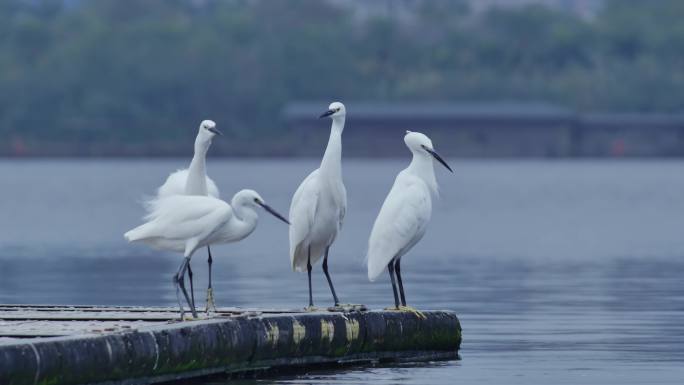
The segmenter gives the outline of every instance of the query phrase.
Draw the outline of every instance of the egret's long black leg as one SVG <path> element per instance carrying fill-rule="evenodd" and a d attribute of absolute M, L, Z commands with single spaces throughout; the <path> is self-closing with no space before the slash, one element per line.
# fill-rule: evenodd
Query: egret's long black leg
<path fill-rule="evenodd" d="M 181 283 L 184 278 L 184 269 L 186 261 L 184 258 L 177 272 L 173 275 L 172 280 L 176 291 L 176 295 L 179 307 L 180 315 L 182 321 L 185 312 L 182 303 L 180 296 L 180 291 Z"/>
<path fill-rule="evenodd" d="M 324 261 L 323 262 L 322 267 L 330 287 L 334 300 L 334 306 L 339 306 L 339 301 L 337 296 L 331 279 L 328 271 L 328 267 L 327 263 L 328 259 L 329 247 L 327 247 L 325 251 Z"/>
<path fill-rule="evenodd" d="M 190 307 L 192 313 L 194 318 L 198 317 L 197 316 L 196 311 L 193 305 L 185 287 L 184 277 L 186 272 L 187 267 L 190 261 L 190 257 L 185 257 L 179 269 L 176 280 L 177 287 L 180 287 L 187 302 Z M 181 306 L 181 317 L 183 312 Z"/>
<path fill-rule="evenodd" d="M 208 313 L 212 307 L 215 311 L 217 306 L 215 306 L 213 293 L 212 282 L 212 268 L 213 260 L 210 248 L 211 247 L 207 246 L 208 256 L 207 262 L 208 264 L 208 274 L 209 272 L 208 285 L 206 303 L 206 312 Z"/>
<path fill-rule="evenodd" d="M 176 295 L 180 313 L 180 319 L 183 320 L 184 312 L 184 310 L 180 296 L 180 288 L 178 276 L 178 273 L 177 273 L 173 275 L 172 280 L 173 283 L 176 291 Z"/>
<path fill-rule="evenodd" d="M 309 296 L 309 307 L 313 307 L 314 306 L 313 301 L 312 291 L 311 270 L 312 272 L 311 259 L 311 255 L 310 253 L 311 251 L 309 246 L 308 251 L 307 268 L 308 276 Z"/>
<path fill-rule="evenodd" d="M 208 256 L 208 261 L 207 259 L 208 265 L 208 271 L 209 275 L 208 282 L 208 289 L 211 290 L 212 288 L 212 267 L 213 261 L 211 251 L 209 246 L 207 246 Z"/>
<path fill-rule="evenodd" d="M 388 269 L 391 280 L 393 292 L 394 296 L 395 306 L 398 309 L 400 305 L 399 302 L 396 285 L 394 273 L 394 268 L 393 261 L 391 261 L 388 265 Z"/>
<path fill-rule="evenodd" d="M 190 263 L 188 263 L 187 267 L 187 271 L 189 279 L 190 285 L 190 289 L 191 301 L 192 307 L 195 307 L 194 289 L 193 278 L 193 274 Z"/>
<path fill-rule="evenodd" d="M 395 267 L 396 274 L 398 283 L 401 301 L 402 306 L 406 306 L 406 301 L 404 291 L 401 274 L 400 262 L 401 258 L 397 258 L 396 260 Z"/>
<path fill-rule="evenodd" d="M 183 263 L 181 272 L 179 276 L 179 285 L 186 300 L 195 319 L 197 317 L 195 309 L 190 297 L 186 289 L 184 277 L 189 266 L 190 258 L 186 257 Z"/>

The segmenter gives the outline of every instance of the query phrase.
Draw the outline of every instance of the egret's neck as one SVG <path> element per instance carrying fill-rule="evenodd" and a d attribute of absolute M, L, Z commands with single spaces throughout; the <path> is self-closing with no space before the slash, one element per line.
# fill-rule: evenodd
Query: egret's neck
<path fill-rule="evenodd" d="M 194 155 L 188 169 L 188 175 L 186 183 L 186 194 L 191 195 L 208 195 L 208 191 L 206 183 L 206 154 L 210 146 L 210 142 L 202 138 L 198 135 L 195 142 L 194 151 Z"/>
<path fill-rule="evenodd" d="M 341 162 L 342 148 L 341 137 L 345 122 L 345 116 L 333 118 L 331 130 L 329 139 L 326 150 L 321 163 L 320 169 L 322 173 L 324 173 L 341 177 Z"/>
<path fill-rule="evenodd" d="M 258 216 L 254 209 L 245 206 L 235 202 L 235 198 L 230 203 L 234 214 L 230 220 L 221 227 L 218 231 L 217 237 L 225 242 L 234 242 L 243 239 L 252 233 L 256 227 Z"/>
<path fill-rule="evenodd" d="M 413 157 L 411 162 L 407 169 L 408 172 L 424 180 L 425 182 L 436 195 L 438 192 L 438 186 L 436 180 L 434 169 L 433 161 L 430 155 L 423 151 L 418 152 L 413 152 Z"/>

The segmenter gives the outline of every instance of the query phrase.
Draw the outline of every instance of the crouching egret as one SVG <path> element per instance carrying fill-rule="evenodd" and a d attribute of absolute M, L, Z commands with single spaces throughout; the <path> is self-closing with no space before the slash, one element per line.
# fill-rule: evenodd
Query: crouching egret
<path fill-rule="evenodd" d="M 369 240 L 367 259 L 369 280 L 373 281 L 387 268 L 390 276 L 396 309 L 414 311 L 406 306 L 406 300 L 402 281 L 400 263 L 401 259 L 424 235 L 431 216 L 431 194 L 437 194 L 438 189 L 433 166 L 433 157 L 449 170 L 453 172 L 446 162 L 436 152 L 430 139 L 422 133 L 407 131 L 404 140 L 407 146 L 412 153 L 412 160 L 408 167 L 400 172 L 396 178 L 394 184 L 384 202 L 374 224 Z M 395 273 L 398 282 L 401 304 L 397 292 Z"/>
<path fill-rule="evenodd" d="M 291 267 L 296 271 L 307 271 L 308 275 L 309 295 L 309 308 L 313 310 L 313 300 L 311 280 L 312 265 L 316 263 L 324 253 L 322 268 L 331 290 L 335 306 L 339 306 L 339 301 L 329 274 L 327 262 L 330 248 L 341 228 L 346 210 L 346 191 L 342 180 L 341 157 L 341 136 L 344 128 L 346 112 L 344 105 L 335 101 L 319 118 L 328 117 L 332 118 L 332 123 L 329 141 L 319 168 L 310 173 L 297 189 L 292 200 L 289 215 L 291 225 L 289 233 Z"/>
<path fill-rule="evenodd" d="M 163 185 L 158 188 L 156 197 L 153 199 L 158 199 L 175 195 L 189 195 L 210 196 L 215 198 L 219 198 L 219 191 L 213 180 L 206 175 L 206 155 L 212 143 L 214 136 L 219 135 L 223 135 L 216 127 L 216 123 L 211 120 L 204 120 L 200 124 L 194 145 L 194 154 L 189 167 L 185 169 L 178 170 L 170 174 Z M 207 245 L 208 257 L 209 281 L 208 285 L 206 310 L 209 311 L 210 307 L 215 307 L 214 303 L 211 277 L 212 257 L 210 247 Z M 193 274 L 189 263 L 187 268 L 190 284 L 190 289 L 193 306 L 195 301 L 194 296 Z M 148 214 L 150 211 L 150 207 L 148 207 Z"/>
<path fill-rule="evenodd" d="M 184 311 L 179 292 L 181 289 L 194 317 L 198 316 L 185 288 L 183 279 L 193 254 L 197 249 L 214 244 L 229 243 L 240 241 L 252 233 L 257 224 L 258 218 L 255 208 L 260 207 L 284 222 L 289 223 L 285 218 L 265 203 L 261 196 L 253 190 L 242 190 L 233 197 L 230 204 L 216 198 L 203 196 L 176 195 L 150 201 L 150 213 L 144 218 L 147 222 L 125 233 L 123 237 L 130 242 L 141 242 L 159 249 L 184 253 L 184 259 L 173 279 L 182 320 Z"/>

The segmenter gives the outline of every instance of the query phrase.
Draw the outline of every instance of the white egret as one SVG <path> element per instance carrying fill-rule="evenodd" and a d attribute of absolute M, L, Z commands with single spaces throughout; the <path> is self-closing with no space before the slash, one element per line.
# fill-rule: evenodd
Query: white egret
<path fill-rule="evenodd" d="M 156 248 L 183 253 L 184 259 L 173 279 L 182 320 L 184 311 L 178 290 L 182 291 L 194 317 L 196 317 L 196 311 L 185 288 L 183 279 L 193 254 L 197 249 L 214 244 L 230 243 L 239 241 L 251 234 L 257 225 L 258 217 L 255 207 L 259 206 L 286 223 L 289 223 L 284 217 L 267 205 L 259 194 L 252 190 L 241 190 L 232 199 L 230 205 L 222 200 L 206 196 L 174 195 L 150 201 L 150 213 L 144 218 L 147 222 L 125 233 L 124 238 L 130 242 L 141 242 Z"/>
<path fill-rule="evenodd" d="M 446 162 L 436 152 L 430 139 L 422 133 L 407 131 L 404 141 L 412 153 L 412 160 L 408 167 L 398 174 L 392 187 L 382 206 L 374 225 L 369 240 L 367 259 L 369 280 L 374 281 L 387 267 L 391 279 L 396 309 L 414 311 L 407 307 L 402 281 L 400 263 L 401 259 L 424 235 L 431 216 L 432 206 L 431 196 L 438 193 L 438 186 L 436 181 L 432 158 L 436 159 L 450 171 L 453 172 Z M 401 306 L 397 293 L 395 278 L 395 271 L 401 299 Z"/>
<path fill-rule="evenodd" d="M 328 110 L 319 117 L 331 117 L 332 125 L 328 144 L 319 168 L 310 173 L 297 189 L 292 200 L 289 215 L 291 225 L 289 233 L 291 267 L 296 271 L 307 271 L 309 288 L 309 308 L 313 309 L 313 300 L 311 280 L 312 265 L 316 263 L 324 253 L 322 266 L 333 296 L 335 306 L 339 306 L 339 301 L 329 274 L 327 262 L 330 248 L 341 228 L 346 210 L 346 192 L 342 179 L 341 156 L 342 149 L 341 138 L 345 123 L 346 111 L 343 103 L 335 102 L 330 104 Z"/>
<path fill-rule="evenodd" d="M 223 135 L 216 127 L 216 123 L 211 120 L 204 120 L 200 124 L 194 145 L 194 154 L 189 167 L 185 169 L 178 170 L 170 174 L 163 185 L 158 188 L 156 198 L 157 199 L 175 195 L 189 195 L 210 196 L 215 198 L 219 198 L 219 190 L 213 180 L 206 174 L 206 156 L 215 135 Z M 209 273 L 206 310 L 209 311 L 210 307 L 215 307 L 213 296 L 212 281 L 212 257 L 210 247 L 207 245 L 208 257 L 208 269 Z M 194 306 L 194 294 L 193 273 L 189 264 L 187 270 L 190 283 L 191 295 L 192 302 Z"/>

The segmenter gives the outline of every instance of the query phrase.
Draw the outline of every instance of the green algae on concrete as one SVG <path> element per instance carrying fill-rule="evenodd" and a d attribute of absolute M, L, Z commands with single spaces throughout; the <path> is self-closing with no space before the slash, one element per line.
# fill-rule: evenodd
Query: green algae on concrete
<path fill-rule="evenodd" d="M 383 311 L 366 311 L 362 312 L 329 312 L 246 315 L 185 322 L 178 322 L 109 333 L 10 341 L 0 344 L 0 385 L 42 384 L 141 384 L 204 376 L 210 374 L 238 372 L 281 366 L 327 364 L 338 362 L 441 359 L 456 358 L 461 340 L 461 328 L 457 316 L 451 312 L 437 311 L 424 312 L 425 318 L 410 312 Z"/>

